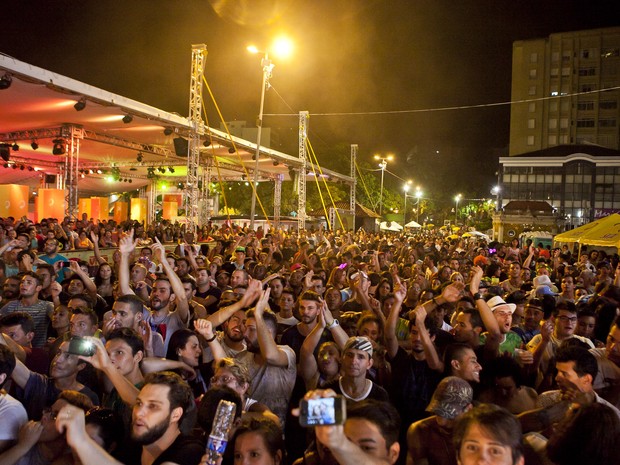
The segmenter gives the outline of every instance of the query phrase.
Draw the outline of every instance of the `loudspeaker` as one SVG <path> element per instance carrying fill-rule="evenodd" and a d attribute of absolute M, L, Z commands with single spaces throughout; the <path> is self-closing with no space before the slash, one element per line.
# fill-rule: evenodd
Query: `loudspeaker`
<path fill-rule="evenodd" d="M 45 177 L 45 183 L 48 184 L 55 184 L 57 181 L 57 175 L 51 174 L 46 174 Z"/>
<path fill-rule="evenodd" d="M 188 144 L 188 140 L 181 137 L 178 137 L 173 139 L 174 146 L 176 155 L 179 156 L 188 156 L 188 151 L 189 149 Z"/>

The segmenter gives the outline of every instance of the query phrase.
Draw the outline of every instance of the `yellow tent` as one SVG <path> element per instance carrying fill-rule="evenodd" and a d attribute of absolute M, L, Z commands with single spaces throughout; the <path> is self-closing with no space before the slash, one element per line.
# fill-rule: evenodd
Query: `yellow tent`
<path fill-rule="evenodd" d="M 620 247 L 620 214 L 615 213 L 608 216 L 582 226 L 555 236 L 553 241 L 560 242 L 577 243 L 581 245 L 590 245 L 604 247 Z"/>

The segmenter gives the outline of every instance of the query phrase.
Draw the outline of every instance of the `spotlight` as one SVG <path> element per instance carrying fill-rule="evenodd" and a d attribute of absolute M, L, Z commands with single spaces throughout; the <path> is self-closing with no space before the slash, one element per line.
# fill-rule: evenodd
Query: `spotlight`
<path fill-rule="evenodd" d="M 75 103 L 74 106 L 75 110 L 78 111 L 78 112 L 83 110 L 86 106 L 86 102 L 84 98 L 82 98 L 82 99 Z"/>
<path fill-rule="evenodd" d="M 84 172 L 83 174 L 82 172 L 80 175 L 81 178 L 84 178 L 85 176 Z"/>
<path fill-rule="evenodd" d="M 273 166 L 278 166 L 279 164 L 280 163 L 276 160 L 273 161 Z"/>
<path fill-rule="evenodd" d="M 135 171 L 139 170 L 135 167 L 132 167 L 128 169 L 131 171 Z"/>
<path fill-rule="evenodd" d="M 132 179 L 128 179 L 128 182 L 131 183 L 132 183 Z"/>
<path fill-rule="evenodd" d="M 31 146 L 33 150 L 37 150 L 39 148 L 39 144 L 35 141 L 32 141 Z"/>
<path fill-rule="evenodd" d="M 28 171 L 34 171 L 34 167 L 30 166 L 27 167 Z"/>
<path fill-rule="evenodd" d="M 143 155 L 140 151 L 135 159 L 139 162 L 142 162 L 143 160 Z"/>
<path fill-rule="evenodd" d="M 13 164 L 12 167 L 14 170 L 18 169 L 18 166 L 15 164 Z"/>
<path fill-rule="evenodd" d="M 54 139 L 53 142 L 53 147 L 52 154 L 55 155 L 61 155 L 65 154 L 65 141 L 62 139 Z"/>
<path fill-rule="evenodd" d="M 1 78 L 0 79 L 0 90 L 4 90 L 9 88 L 11 86 L 12 82 L 12 77 L 9 73 L 5 73 L 3 77 Z"/>
<path fill-rule="evenodd" d="M 19 146 L 15 141 L 14 144 L 12 146 L 12 150 L 15 151 L 19 151 L 20 147 Z"/>
<path fill-rule="evenodd" d="M 89 169 L 88 172 L 90 174 L 94 174 L 94 170 L 93 169 Z"/>
<path fill-rule="evenodd" d="M 8 162 L 10 158 L 10 148 L 9 144 L 5 143 L 1 143 L 3 144 L 0 144 L 0 156 L 4 161 Z"/>
<path fill-rule="evenodd" d="M 168 168 L 169 172 L 171 173 L 175 173 L 175 169 L 171 166 L 169 167 Z"/>
<path fill-rule="evenodd" d="M 8 168 L 11 166 L 7 163 L 4 163 L 3 166 L 4 168 Z"/>
<path fill-rule="evenodd" d="M 97 169 L 96 172 L 97 174 L 101 174 L 104 172 L 100 169 Z"/>
<path fill-rule="evenodd" d="M 132 122 L 134 117 L 128 114 L 122 118 L 123 123 L 128 124 Z"/>
<path fill-rule="evenodd" d="M 168 136 L 172 134 L 173 133 L 173 129 L 170 127 L 165 127 L 163 133 L 164 131 L 164 135 Z"/>
<path fill-rule="evenodd" d="M 211 145 L 211 141 L 210 140 L 206 140 L 203 142 L 203 146 L 205 147 L 209 147 Z"/>
<path fill-rule="evenodd" d="M 158 169 L 161 174 L 162 172 L 162 174 L 166 172 L 166 169 L 165 168 L 160 166 Z"/>
<path fill-rule="evenodd" d="M 235 149 L 234 147 L 230 147 L 228 150 L 229 153 L 231 154 L 235 153 Z"/>
<path fill-rule="evenodd" d="M 23 171 L 25 168 L 25 166 L 24 165 L 20 165 L 19 169 Z"/>

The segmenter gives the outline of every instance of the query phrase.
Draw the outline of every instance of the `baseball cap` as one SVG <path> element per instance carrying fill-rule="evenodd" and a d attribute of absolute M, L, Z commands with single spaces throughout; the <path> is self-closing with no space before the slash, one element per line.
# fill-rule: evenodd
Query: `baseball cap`
<path fill-rule="evenodd" d="M 241 252 L 245 253 L 246 251 L 245 247 L 241 246 L 237 246 L 239 247 L 236 247 L 235 252 Z"/>
<path fill-rule="evenodd" d="M 372 344 L 368 338 L 363 336 L 355 336 L 349 338 L 345 344 L 343 349 L 343 353 L 350 349 L 365 351 L 369 354 L 369 357 L 372 357 L 373 353 L 373 349 Z"/>
<path fill-rule="evenodd" d="M 472 403 L 473 399 L 473 390 L 469 383 L 463 379 L 454 376 L 450 376 L 443 379 L 438 385 L 434 392 L 426 411 L 446 419 L 454 419 L 462 413 L 468 405 Z"/>

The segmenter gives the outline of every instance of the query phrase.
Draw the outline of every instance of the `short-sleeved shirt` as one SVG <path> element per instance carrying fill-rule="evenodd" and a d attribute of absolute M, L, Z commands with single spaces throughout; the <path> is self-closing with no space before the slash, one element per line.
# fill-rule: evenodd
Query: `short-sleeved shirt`
<path fill-rule="evenodd" d="M 49 256 L 45 254 L 43 255 L 39 255 L 38 258 L 50 265 L 53 265 L 57 262 L 65 262 L 69 260 L 64 256 L 57 253 L 54 258 L 49 257 Z M 65 280 L 65 268 L 61 268 L 57 272 L 56 281 L 60 283 Z"/>
<path fill-rule="evenodd" d="M 38 421 L 41 417 L 43 409 L 52 405 L 57 399 L 61 391 L 54 384 L 54 380 L 44 375 L 31 372 L 21 397 L 22 402 L 26 408 L 29 418 Z M 96 393 L 85 385 L 79 392 L 89 397 L 92 401 L 94 405 L 99 405 L 99 399 Z"/>
<path fill-rule="evenodd" d="M 296 379 L 296 357 L 294 351 L 289 347 L 285 345 L 277 345 L 278 349 L 284 352 L 287 357 L 287 365 L 282 367 L 266 364 L 268 363 L 259 364 L 255 361 L 254 354 L 249 352 L 244 352 L 238 356 L 238 360 L 243 363 L 248 367 L 250 378 L 250 388 L 248 392 L 248 396 L 253 398 L 259 402 L 264 404 L 279 417 L 282 425 L 284 425 L 288 411 L 288 405 L 292 394 Z"/>
<path fill-rule="evenodd" d="M 52 302 L 50 302 L 43 300 L 38 300 L 35 304 L 28 306 L 22 305 L 21 300 L 8 302 L 0 311 L 0 315 L 4 315 L 16 312 L 26 312 L 31 316 L 34 322 L 35 334 L 31 345 L 36 348 L 40 348 L 44 347 L 47 341 L 47 332 L 50 321 L 50 316 L 53 312 L 54 307 Z"/>
<path fill-rule="evenodd" d="M 167 462 L 182 465 L 199 465 L 202 456 L 205 452 L 205 445 L 203 441 L 181 434 L 179 434 L 173 443 L 154 460 L 152 465 L 160 465 Z M 122 463 L 129 464 L 141 464 L 142 446 L 132 442 L 120 452 L 118 458 Z"/>
<path fill-rule="evenodd" d="M 2 420 L 0 423 L 0 440 L 7 441 L 17 440 L 20 427 L 28 421 L 27 413 L 23 405 L 17 400 L 8 394 L 0 395 L 0 417 Z"/>
<path fill-rule="evenodd" d="M 324 385 L 323 389 L 331 389 L 338 394 L 340 394 L 347 398 L 347 402 L 359 402 L 368 399 L 372 399 L 382 401 L 389 401 L 389 397 L 386 390 L 377 384 L 369 380 L 365 380 L 370 384 L 367 390 L 360 398 L 354 399 L 350 397 L 343 391 L 341 383 L 341 378 L 332 381 Z"/>
<path fill-rule="evenodd" d="M 161 335 L 164 341 L 164 352 L 167 353 L 168 344 L 171 337 L 174 332 L 180 329 L 187 328 L 187 323 L 182 320 L 176 311 L 167 313 L 163 317 L 150 313 L 146 319 L 152 329 Z"/>

